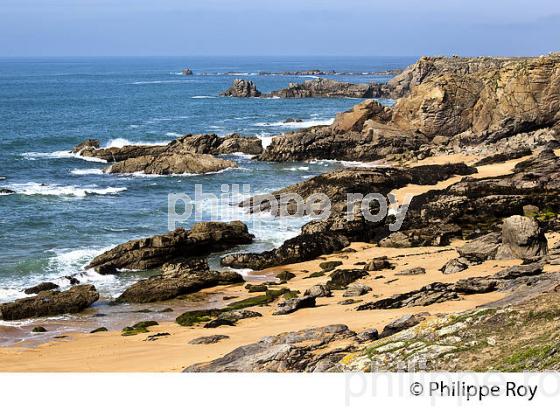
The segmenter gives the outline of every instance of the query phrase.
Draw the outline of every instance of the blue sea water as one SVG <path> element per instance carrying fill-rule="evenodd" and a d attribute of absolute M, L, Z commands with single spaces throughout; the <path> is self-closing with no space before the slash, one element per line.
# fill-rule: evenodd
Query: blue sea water
<path fill-rule="evenodd" d="M 185 133 L 213 133 L 224 135 L 234 132 L 260 136 L 265 144 L 270 142 L 270 137 L 300 127 L 330 123 L 337 112 L 346 110 L 360 101 L 355 99 L 310 99 L 298 100 L 225 98 L 217 96 L 236 78 L 251 78 L 263 92 L 286 87 L 289 82 L 304 81 L 303 77 L 256 75 L 260 71 L 275 72 L 313 68 L 352 72 L 371 72 L 404 67 L 413 62 L 415 58 L 308 58 L 171 57 L 167 58 L 50 58 L 0 59 L 0 177 L 0 187 L 15 190 L 16 194 L 0 196 L 0 302 L 22 297 L 22 288 L 46 280 L 61 281 L 61 277 L 81 272 L 84 265 L 104 249 L 134 238 L 148 236 L 167 231 L 167 194 L 173 192 L 193 193 L 195 184 L 203 184 L 204 192 L 220 193 L 221 184 L 250 184 L 253 193 L 268 192 L 343 165 L 325 161 L 306 163 L 273 164 L 253 161 L 246 157 L 232 157 L 240 167 L 211 175 L 155 177 L 101 174 L 101 170 L 106 164 L 79 159 L 68 153 L 73 146 L 87 138 L 98 138 L 104 146 L 147 143 L 165 143 Z M 303 220 L 293 221 L 283 229 L 275 219 L 263 217 L 258 226 L 250 226 L 257 239 L 256 243 L 245 249 L 260 250 L 268 249 L 297 234 Z M 80 280 L 95 283 L 104 297 L 116 296 L 141 274 L 133 272 L 103 277 L 88 271 Z M 388 77 L 378 76 L 336 76 L 337 80 L 354 82 L 387 81 Z M 233 205 L 229 215 L 243 219 L 244 215 Z M 195 76 L 181 76 L 181 69 L 191 67 Z M 302 119 L 301 123 L 283 124 L 288 117 Z M 206 204 L 200 204 L 205 208 L 204 219 L 211 219 Z"/>

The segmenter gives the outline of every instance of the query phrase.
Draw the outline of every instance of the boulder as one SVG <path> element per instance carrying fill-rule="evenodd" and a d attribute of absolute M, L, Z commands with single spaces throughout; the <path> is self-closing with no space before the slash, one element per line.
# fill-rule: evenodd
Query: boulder
<path fill-rule="evenodd" d="M 284 315 L 292 313 L 300 309 L 305 308 L 315 307 L 316 301 L 314 296 L 308 295 L 309 296 L 298 297 L 292 298 L 279 303 L 277 310 L 272 315 Z"/>
<path fill-rule="evenodd" d="M 368 329 L 361 332 L 356 335 L 356 338 L 358 342 L 363 343 L 371 341 L 374 341 L 379 339 L 379 334 L 377 329 L 373 328 L 372 329 Z"/>
<path fill-rule="evenodd" d="M 308 289 L 304 292 L 304 296 L 311 296 L 316 298 L 319 297 L 329 297 L 333 296 L 331 291 L 328 287 L 324 285 L 318 284 L 319 285 L 315 285 Z"/>
<path fill-rule="evenodd" d="M 189 68 L 185 68 L 183 69 L 182 69 L 181 73 L 183 74 L 181 75 L 187 76 L 191 76 L 193 75 L 193 71 Z"/>
<path fill-rule="evenodd" d="M 365 267 L 365 270 L 370 271 L 378 271 L 386 269 L 394 269 L 395 266 L 389 261 L 388 257 L 384 256 L 380 257 L 373 258 Z"/>
<path fill-rule="evenodd" d="M 415 326 L 424 321 L 429 314 L 427 313 L 422 313 L 418 314 L 410 314 L 404 315 L 397 319 L 396 319 L 385 326 L 380 336 L 380 338 L 388 337 L 394 334 Z"/>
<path fill-rule="evenodd" d="M 260 138 L 256 137 L 243 136 L 238 134 L 233 134 L 223 137 L 213 134 L 188 134 L 175 140 L 168 145 L 168 150 L 176 152 L 192 152 L 198 154 L 220 155 L 238 153 L 242 153 L 252 155 L 257 155 L 263 152 L 262 141 Z"/>
<path fill-rule="evenodd" d="M 40 292 L 36 296 L 19 299 L 13 302 L 4 303 L 0 305 L 0 320 L 18 320 L 37 317 L 52 316 L 80 312 L 91 305 L 99 299 L 99 294 L 93 285 L 77 285 L 63 292 L 54 290 Z"/>
<path fill-rule="evenodd" d="M 457 249 L 460 256 L 470 260 L 483 261 L 493 259 L 495 259 L 497 252 L 501 242 L 501 233 L 492 232 L 470 241 L 461 247 Z"/>
<path fill-rule="evenodd" d="M 235 79 L 231 87 L 219 95 L 231 97 L 241 97 L 245 98 L 250 97 L 261 97 L 261 92 L 257 90 L 256 85 L 252 81 L 241 79 Z"/>
<path fill-rule="evenodd" d="M 179 228 L 169 233 L 148 238 L 133 240 L 120 245 L 94 258 L 86 268 L 92 268 L 101 273 L 115 273 L 117 269 L 138 269 L 142 270 L 160 267 L 165 263 L 184 260 L 189 258 L 203 256 L 213 252 L 223 251 L 238 245 L 252 243 L 253 235 L 249 234 L 247 226 L 239 220 L 227 223 L 217 222 L 209 222 L 197 223 L 189 230 Z"/>
<path fill-rule="evenodd" d="M 38 294 L 39 292 L 52 290 L 60 288 L 59 287 L 59 286 L 51 282 L 44 282 L 35 286 L 25 289 L 24 292 L 26 294 Z"/>
<path fill-rule="evenodd" d="M 518 215 L 514 215 L 503 220 L 502 231 L 502 243 L 497 252 L 496 259 L 525 259 L 548 254 L 548 249 L 547 240 L 544 234 L 544 229 L 541 228 L 536 220 L 528 217 Z"/>
<path fill-rule="evenodd" d="M 357 297 L 362 296 L 366 294 L 372 290 L 372 288 L 366 285 L 355 283 L 353 283 L 348 286 L 346 291 L 344 292 L 343 297 Z"/>
<path fill-rule="evenodd" d="M 460 272 L 466 270 L 471 264 L 468 259 L 463 257 L 458 257 L 460 258 L 455 258 L 448 261 L 440 270 L 445 274 L 451 274 Z"/>
<path fill-rule="evenodd" d="M 338 290 L 345 289 L 351 283 L 355 281 L 364 277 L 368 276 L 368 272 L 362 269 L 340 269 L 333 272 L 330 276 L 330 280 L 326 284 L 327 288 L 331 290 Z"/>
<path fill-rule="evenodd" d="M 343 264 L 342 261 L 327 261 L 325 262 L 321 262 L 319 265 L 323 272 L 328 272 L 333 270 L 337 267 Z"/>

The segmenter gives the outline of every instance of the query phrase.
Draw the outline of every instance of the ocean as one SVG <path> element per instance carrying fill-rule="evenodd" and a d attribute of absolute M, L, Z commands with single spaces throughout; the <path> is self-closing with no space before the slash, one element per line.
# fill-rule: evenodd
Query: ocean
<path fill-rule="evenodd" d="M 306 76 L 262 75 L 257 73 L 317 69 L 356 73 L 376 72 L 405 67 L 415 61 L 414 57 L 313 58 L 169 57 L 148 58 L 50 58 L 0 59 L 0 177 L 0 186 L 17 192 L 10 195 L 0 195 L 0 303 L 24 296 L 21 289 L 48 280 L 67 286 L 64 276 L 78 274 L 82 283 L 94 283 L 102 295 L 101 305 L 146 273 L 127 272 L 117 276 L 102 276 L 92 272 L 84 272 L 83 268 L 97 253 L 128 240 L 167 232 L 167 194 L 180 192 L 192 195 L 196 184 L 202 184 L 204 192 L 219 194 L 222 184 L 250 184 L 252 194 L 269 192 L 344 165 L 333 161 L 276 164 L 253 161 L 248 156 L 231 156 L 240 167 L 209 175 L 153 177 L 141 175 L 105 175 L 101 171 L 106 164 L 85 160 L 69 153 L 72 147 L 87 138 L 98 138 L 104 146 L 166 143 L 183 134 L 202 133 L 258 135 L 267 145 L 273 135 L 303 127 L 332 123 L 336 113 L 349 109 L 360 101 L 356 99 L 242 99 L 219 97 L 219 93 L 230 86 L 234 78 L 252 79 L 260 91 L 265 92 L 287 87 L 288 83 L 305 81 Z M 241 250 L 261 251 L 269 249 L 296 235 L 305 220 L 292 220 L 282 228 L 274 218 L 263 215 L 255 226 L 249 225 L 257 241 Z M 387 75 L 332 75 L 336 80 L 353 82 L 388 81 Z M 224 219 L 248 219 L 246 215 L 232 203 L 219 205 L 227 208 Z M 201 204 L 204 220 L 212 219 L 209 204 Z M 183 76 L 180 71 L 186 67 L 192 68 L 194 76 Z M 301 122 L 285 123 L 286 118 L 298 118 Z"/>

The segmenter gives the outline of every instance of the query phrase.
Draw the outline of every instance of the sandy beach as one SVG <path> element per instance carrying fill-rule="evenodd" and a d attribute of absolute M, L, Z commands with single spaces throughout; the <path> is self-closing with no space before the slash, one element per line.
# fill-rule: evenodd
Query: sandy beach
<path fill-rule="evenodd" d="M 115 331 L 92 334 L 70 334 L 66 337 L 32 348 L 8 347 L 0 349 L 0 371 L 24 372 L 29 371 L 63 372 L 68 371 L 109 372 L 177 372 L 190 365 L 215 359 L 240 346 L 255 342 L 264 337 L 284 332 L 334 324 L 346 324 L 353 332 L 373 328 L 381 329 L 389 322 L 407 313 L 428 312 L 432 315 L 465 311 L 503 298 L 505 294 L 497 292 L 464 296 L 461 300 L 435 304 L 430 306 L 387 310 L 355 311 L 355 305 L 340 305 L 343 291 L 335 291 L 332 298 L 318 298 L 316 308 L 302 309 L 287 316 L 272 316 L 273 306 L 251 308 L 263 316 L 239 321 L 235 327 L 226 326 L 215 329 L 207 329 L 199 326 L 184 327 L 170 321 L 150 328 L 149 333 L 125 337 Z M 358 299 L 365 301 L 375 300 L 396 294 L 411 291 L 433 282 L 451 283 L 466 278 L 491 275 L 504 268 L 519 264 L 519 260 L 492 260 L 451 275 L 444 275 L 439 269 L 450 259 L 458 256 L 455 248 L 461 245 L 463 241 L 455 241 L 448 247 L 383 248 L 365 243 L 353 243 L 349 246 L 356 252 L 342 252 L 324 256 L 316 260 L 272 268 L 252 273 L 256 276 L 273 278 L 276 273 L 286 270 L 297 275 L 284 286 L 303 292 L 313 285 L 326 282 L 324 277 L 306 278 L 311 273 L 320 271 L 319 264 L 325 261 L 342 261 L 340 268 L 358 268 L 359 263 L 370 261 L 373 257 L 387 256 L 396 268 L 374 272 L 359 282 L 371 287 L 374 291 Z M 480 167 L 473 177 L 478 178 L 509 174 L 515 165 L 526 158 Z M 401 202 L 407 195 L 414 195 L 434 189 L 441 189 L 462 179 L 454 177 L 432 186 L 411 185 L 393 192 Z M 251 295 L 241 286 L 221 286 L 204 292 L 240 299 Z M 217 343 L 208 345 L 192 345 L 188 342 L 199 337 L 219 334 L 230 337 Z M 451 161 L 475 162 L 475 157 L 438 157 L 425 160 L 420 164 L 444 163 Z M 413 276 L 395 276 L 399 271 L 420 266 L 426 270 L 426 274 Z M 151 341 L 146 338 L 157 333 L 170 333 Z"/>

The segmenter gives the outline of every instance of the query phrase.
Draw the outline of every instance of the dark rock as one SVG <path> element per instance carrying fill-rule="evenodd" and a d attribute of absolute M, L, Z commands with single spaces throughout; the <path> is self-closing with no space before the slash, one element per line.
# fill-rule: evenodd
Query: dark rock
<path fill-rule="evenodd" d="M 424 321 L 429 314 L 425 313 L 418 314 L 408 314 L 401 317 L 391 322 L 385 326 L 380 336 L 378 337 L 382 338 L 390 336 L 394 334 L 415 326 Z"/>
<path fill-rule="evenodd" d="M 420 267 L 413 267 L 415 268 L 410 268 L 399 272 L 394 275 L 403 276 L 411 276 L 422 275 L 426 274 L 426 270 L 424 268 Z"/>
<path fill-rule="evenodd" d="M 445 274 L 451 274 L 460 272 L 466 270 L 471 264 L 468 259 L 463 257 L 458 257 L 460 258 L 455 258 L 448 261 L 440 270 Z"/>
<path fill-rule="evenodd" d="M 365 264 L 366 265 L 365 270 L 370 271 L 378 271 L 386 269 L 394 269 L 395 267 L 389 260 L 386 256 L 381 256 L 383 257 L 377 257 L 372 259 L 369 263 Z"/>
<path fill-rule="evenodd" d="M 328 272 L 333 270 L 337 267 L 343 264 L 341 261 L 328 261 L 326 262 L 321 262 L 319 265 L 319 266 L 323 271 L 324 272 Z"/>
<path fill-rule="evenodd" d="M 330 276 L 331 279 L 326 283 L 327 288 L 331 290 L 338 290 L 345 289 L 351 283 L 368 275 L 367 271 L 360 269 L 340 269 L 333 272 Z"/>
<path fill-rule="evenodd" d="M 47 291 L 57 289 L 59 288 L 59 286 L 51 282 L 44 282 L 35 286 L 25 289 L 24 292 L 26 294 L 36 294 L 42 291 Z"/>
<path fill-rule="evenodd" d="M 316 234 L 301 235 L 286 241 L 283 245 L 276 249 L 258 254 L 252 253 L 229 255 L 221 259 L 222 264 L 226 266 L 230 266 L 234 268 L 248 268 L 256 270 L 261 270 L 269 267 L 296 263 L 312 259 L 324 254 L 332 253 L 347 246 L 350 242 L 343 236 L 324 234 L 320 233 Z"/>
<path fill-rule="evenodd" d="M 15 194 L 16 192 L 12 190 L 5 188 L 0 188 L 0 194 L 4 195 L 8 195 Z"/>
<path fill-rule="evenodd" d="M 348 305 L 358 303 L 359 303 L 363 300 L 357 300 L 349 298 L 350 299 L 345 299 L 341 301 L 338 302 L 339 305 Z"/>
<path fill-rule="evenodd" d="M 245 281 L 239 273 L 226 271 L 225 272 L 211 271 L 197 272 L 191 271 L 167 273 L 139 281 L 127 288 L 116 300 L 117 303 L 148 303 L 167 300 L 199 291 L 206 288 L 222 285 L 241 283 Z"/>
<path fill-rule="evenodd" d="M 286 282 L 296 277 L 296 275 L 288 271 L 282 271 L 275 276 L 276 278 L 283 282 L 285 281 Z"/>
<path fill-rule="evenodd" d="M 315 307 L 316 303 L 315 297 L 309 295 L 307 296 L 292 298 L 278 304 L 279 308 L 272 315 L 283 315 L 292 313 L 299 309 L 306 308 Z"/>
<path fill-rule="evenodd" d="M 230 337 L 226 335 L 213 335 L 211 336 L 206 336 L 197 338 L 190 341 L 189 344 L 196 344 L 194 345 L 203 344 L 214 344 L 226 339 L 229 339 Z"/>
<path fill-rule="evenodd" d="M 182 68 L 181 74 L 185 76 L 189 76 L 193 75 L 193 71 L 189 68 L 184 68 L 183 70 Z"/>
<path fill-rule="evenodd" d="M 511 151 L 496 153 L 498 154 L 491 155 L 480 160 L 473 165 L 476 167 L 497 163 L 505 162 L 511 160 L 521 158 L 525 156 L 528 156 L 532 154 L 532 150 L 526 147 L 522 147 Z"/>
<path fill-rule="evenodd" d="M 241 97 L 245 98 L 250 97 L 261 97 L 261 92 L 257 90 L 256 85 L 252 81 L 241 79 L 235 79 L 231 87 L 227 90 L 220 94 L 223 96 L 236 97 Z"/>
<path fill-rule="evenodd" d="M 79 285 L 62 292 L 54 290 L 41 292 L 36 296 L 20 299 L 13 302 L 5 303 L 0 305 L 0 320 L 18 320 L 35 317 L 51 316 L 70 313 L 77 313 L 85 309 L 99 299 L 99 294 L 93 285 Z"/>
<path fill-rule="evenodd" d="M 238 221 L 228 223 L 212 222 L 197 223 L 189 230 L 179 228 L 172 232 L 148 238 L 130 241 L 120 245 L 94 258 L 87 267 L 100 271 L 104 269 L 149 269 L 159 267 L 166 263 L 188 258 L 206 255 L 212 252 L 222 251 L 238 245 L 252 243 L 253 235 L 249 234 L 246 225 Z"/>
<path fill-rule="evenodd" d="M 370 341 L 374 341 L 379 339 L 379 334 L 377 329 L 373 328 L 372 329 L 368 329 L 361 332 L 356 335 L 356 339 L 361 343 L 364 343 Z"/>
<path fill-rule="evenodd" d="M 105 327 L 100 327 L 95 329 L 90 332 L 92 334 L 102 332 L 106 332 L 109 330 Z"/>
<path fill-rule="evenodd" d="M 163 337 L 166 337 L 171 335 L 170 333 L 166 332 L 160 332 L 152 335 L 150 335 L 143 341 L 155 341 Z"/>
<path fill-rule="evenodd" d="M 41 326 L 37 326 L 32 329 L 32 332 L 36 333 L 40 333 L 47 332 L 47 329 Z"/>
<path fill-rule="evenodd" d="M 269 288 L 265 285 L 259 284 L 255 285 L 251 284 L 247 284 L 245 287 L 248 291 L 249 293 L 262 292 L 266 292 L 268 289 Z"/>
<path fill-rule="evenodd" d="M 192 326 L 196 324 L 207 322 L 218 316 L 222 312 L 217 309 L 207 309 L 201 310 L 189 311 L 185 312 L 175 319 L 177 323 L 182 326 Z"/>
<path fill-rule="evenodd" d="M 219 318 L 210 321 L 204 325 L 204 328 L 216 328 L 222 326 L 235 326 L 235 322 L 227 319 L 219 319 Z"/>
<path fill-rule="evenodd" d="M 228 320 L 235 323 L 240 320 L 251 318 L 262 317 L 262 315 L 258 312 L 253 311 L 244 309 L 245 310 L 241 310 L 225 311 L 218 315 L 218 319 Z"/>

